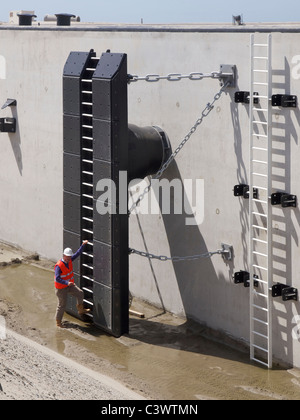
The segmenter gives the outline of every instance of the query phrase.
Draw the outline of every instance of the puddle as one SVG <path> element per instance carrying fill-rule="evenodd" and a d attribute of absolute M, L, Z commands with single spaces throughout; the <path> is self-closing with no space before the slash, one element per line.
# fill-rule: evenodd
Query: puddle
<path fill-rule="evenodd" d="M 5 315 L 9 327 L 52 349 L 93 369 L 121 381 L 150 398 L 192 400 L 218 399 L 235 400 L 261 400 L 300 399 L 300 371 L 296 369 L 278 369 L 270 371 L 250 363 L 248 355 L 212 341 L 203 336 L 203 329 L 196 324 L 184 321 L 168 314 L 161 314 L 156 310 L 148 306 L 140 304 L 134 309 L 145 312 L 145 318 L 130 317 L 130 334 L 116 339 L 97 329 L 93 325 L 82 322 L 69 316 L 65 316 L 68 326 L 67 330 L 57 330 L 54 319 L 56 305 L 56 298 L 53 285 L 53 273 L 27 264 L 0 268 L 0 315 Z"/>

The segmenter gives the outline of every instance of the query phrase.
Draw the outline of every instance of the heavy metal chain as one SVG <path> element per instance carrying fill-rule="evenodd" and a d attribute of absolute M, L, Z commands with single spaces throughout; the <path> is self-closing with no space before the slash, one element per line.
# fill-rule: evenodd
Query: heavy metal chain
<path fill-rule="evenodd" d="M 170 261 L 176 262 L 183 261 L 188 261 L 197 260 L 201 258 L 210 258 L 214 255 L 219 254 L 217 255 L 222 255 L 227 252 L 222 249 L 212 252 L 208 252 L 201 254 L 189 256 L 181 257 L 176 256 L 172 257 L 169 257 L 161 255 L 156 255 L 149 253 L 140 251 L 133 249 L 129 249 L 129 253 L 131 254 L 135 254 L 149 259 L 156 259 L 163 262 Z"/>
<path fill-rule="evenodd" d="M 164 163 L 158 172 L 150 178 L 149 185 L 144 189 L 143 193 L 139 196 L 137 200 L 131 207 L 129 211 L 130 215 L 136 208 L 150 190 L 152 185 L 152 180 L 160 178 L 161 176 L 166 170 L 190 138 L 196 131 L 198 127 L 203 121 L 203 119 L 207 117 L 214 108 L 214 104 L 220 99 L 223 92 L 228 87 L 229 83 L 227 83 L 222 86 L 220 90 L 214 97 L 213 101 L 210 103 L 208 103 L 202 112 L 201 116 L 195 123 L 176 149 L 170 156 L 168 160 Z"/>
<path fill-rule="evenodd" d="M 161 80 L 165 80 L 173 82 L 176 81 L 180 81 L 183 79 L 188 79 L 194 81 L 199 81 L 205 78 L 220 79 L 222 75 L 222 73 L 216 71 L 209 73 L 193 72 L 189 74 L 184 75 L 179 73 L 171 73 L 165 76 L 161 76 L 157 74 L 149 74 L 145 76 L 129 75 L 128 76 L 128 83 L 133 83 L 139 81 L 153 82 L 157 82 Z"/>
<path fill-rule="evenodd" d="M 156 174 L 150 178 L 150 182 L 148 186 L 144 189 L 143 193 L 139 196 L 137 200 L 130 209 L 130 214 L 137 207 L 140 202 L 144 197 L 150 190 L 152 185 L 152 180 L 160 178 L 161 176 L 166 170 L 193 134 L 197 130 L 198 126 L 202 123 L 203 119 L 207 117 L 213 109 L 216 102 L 220 99 L 222 94 L 227 87 L 229 83 L 225 83 L 222 87 L 218 93 L 214 97 L 213 101 L 207 104 L 202 113 L 201 116 L 192 127 L 188 133 L 166 162 Z M 163 262 L 168 261 L 178 262 L 181 261 L 188 261 L 197 260 L 201 258 L 210 258 L 214 255 L 218 254 L 224 256 L 228 251 L 221 249 L 212 252 L 208 252 L 196 255 L 180 257 L 179 256 L 169 257 L 162 255 L 157 255 L 145 252 L 130 248 L 129 251 L 130 254 L 134 254 L 150 259 L 156 259 Z"/>

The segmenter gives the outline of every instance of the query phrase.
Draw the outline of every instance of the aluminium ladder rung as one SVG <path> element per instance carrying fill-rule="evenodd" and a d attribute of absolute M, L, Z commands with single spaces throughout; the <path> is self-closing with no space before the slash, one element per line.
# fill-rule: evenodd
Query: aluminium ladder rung
<path fill-rule="evenodd" d="M 253 82 L 254 85 L 267 86 L 268 86 L 268 83 L 262 82 Z"/>
<path fill-rule="evenodd" d="M 252 175 L 259 176 L 267 178 L 269 176 L 267 174 L 263 174 L 258 172 L 253 172 Z"/>
<path fill-rule="evenodd" d="M 254 42 L 253 46 L 256 47 L 269 47 L 269 44 L 256 44 L 258 43 L 255 44 Z"/>
<path fill-rule="evenodd" d="M 254 357 L 253 356 L 252 360 L 263 365 L 267 367 L 269 367 L 269 364 L 268 363 L 258 359 Z"/>
<path fill-rule="evenodd" d="M 253 211 L 252 214 L 257 216 L 264 217 L 269 217 L 265 214 Z M 258 187 L 253 187 L 256 188 Z"/>
<path fill-rule="evenodd" d="M 255 282 L 256 281 L 263 284 L 268 285 L 268 282 L 259 278 L 255 278 Z"/>
<path fill-rule="evenodd" d="M 261 134 L 257 133 L 253 133 L 253 137 L 254 136 L 261 138 L 268 138 L 268 136 L 266 135 Z M 268 151 L 268 149 L 264 148 L 260 148 L 255 146 L 253 147 L 252 148 L 252 149 L 266 151 Z"/>
<path fill-rule="evenodd" d="M 84 205 L 81 207 L 90 211 L 93 211 L 93 207 L 88 206 Z"/>
<path fill-rule="evenodd" d="M 253 110 L 259 112 L 268 112 L 268 110 L 267 109 L 261 108 L 253 107 Z"/>
<path fill-rule="evenodd" d="M 258 332 L 257 331 L 253 331 L 254 334 L 258 336 L 268 340 L 270 338 L 266 335 Z"/>
<path fill-rule="evenodd" d="M 258 269 L 265 270 L 263 271 L 268 271 L 268 268 L 260 266 L 260 265 L 253 264 L 253 268 L 254 267 Z"/>
<path fill-rule="evenodd" d="M 82 254 L 91 258 L 95 258 L 93 256 L 93 254 L 90 254 L 86 252 L 83 252 Z"/>
<path fill-rule="evenodd" d="M 254 98 L 267 99 L 269 99 L 269 97 L 265 95 L 255 95 Z"/>
<path fill-rule="evenodd" d="M 93 140 L 93 137 L 86 136 L 82 136 L 82 139 L 89 140 Z"/>
<path fill-rule="evenodd" d="M 89 305 L 93 306 L 94 305 L 93 302 L 90 301 L 86 299 L 82 300 Z"/>
<path fill-rule="evenodd" d="M 264 200 L 254 199 L 253 200 L 253 201 L 258 203 L 267 204 L 268 202 Z"/>
<path fill-rule="evenodd" d="M 82 287 L 82 291 L 83 290 L 89 293 L 93 294 L 93 290 L 86 287 Z"/>
<path fill-rule="evenodd" d="M 258 344 L 253 344 L 253 348 L 254 346 L 255 348 L 265 352 L 269 352 L 267 351 L 269 350 L 262 347 L 257 345 Z"/>
<path fill-rule="evenodd" d="M 256 146 L 252 147 L 253 150 L 257 150 L 267 152 L 268 150 L 268 149 L 260 147 L 257 147 Z M 268 137 L 263 135 L 257 135 L 260 137 L 264 136 L 262 137 Z"/>
<path fill-rule="evenodd" d="M 82 217 L 82 219 L 90 222 L 93 222 L 93 219 L 86 217 Z"/>
<path fill-rule="evenodd" d="M 258 322 L 266 326 L 270 325 L 268 323 L 268 322 L 262 320 L 255 317 L 251 318 L 254 320 L 252 321 Z"/>
<path fill-rule="evenodd" d="M 253 251 L 253 255 L 254 254 L 259 256 L 268 257 L 268 255 L 257 251 Z"/>
<path fill-rule="evenodd" d="M 83 278 L 89 281 L 94 282 L 94 280 L 90 277 L 86 275 L 82 275 Z"/>
<path fill-rule="evenodd" d="M 255 290 L 255 295 L 258 296 L 263 297 L 267 297 L 267 295 L 262 293 L 260 293 L 256 291 Z"/>
<path fill-rule="evenodd" d="M 266 164 L 267 166 L 268 162 L 255 159 L 254 159 L 251 161 L 255 163 Z"/>
<path fill-rule="evenodd" d="M 253 123 L 255 124 L 259 124 L 267 126 L 268 124 L 268 122 L 254 120 Z"/>
<path fill-rule="evenodd" d="M 253 236 L 252 240 L 253 238 L 253 241 L 259 242 L 264 244 L 268 244 L 268 241 L 262 240 L 263 239 L 254 238 Z"/>
<path fill-rule="evenodd" d="M 265 312 L 268 312 L 268 308 L 262 307 L 258 305 L 254 304 L 252 304 L 253 307 L 259 310 L 261 310 Z"/>
<path fill-rule="evenodd" d="M 267 231 L 268 231 L 268 229 L 262 226 L 257 225 L 253 224 L 252 227 L 253 228 L 262 230 Z"/>
<path fill-rule="evenodd" d="M 89 183 L 82 182 L 84 183 L 81 184 L 89 187 L 93 187 L 93 184 Z"/>
<path fill-rule="evenodd" d="M 88 229 L 83 228 L 82 231 L 88 233 L 93 234 L 93 231 L 92 231 Z"/>
<path fill-rule="evenodd" d="M 253 186 L 253 188 L 259 189 L 262 190 L 267 191 L 269 190 L 265 187 L 261 186 Z"/>
<path fill-rule="evenodd" d="M 90 264 L 83 263 L 82 266 L 87 268 L 93 270 L 93 266 L 89 265 Z"/>

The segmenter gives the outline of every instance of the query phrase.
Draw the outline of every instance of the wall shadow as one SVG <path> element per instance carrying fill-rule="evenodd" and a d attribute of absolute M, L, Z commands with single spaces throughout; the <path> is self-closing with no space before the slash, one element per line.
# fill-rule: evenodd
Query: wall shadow
<path fill-rule="evenodd" d="M 300 126 L 300 113 L 299 108 L 295 109 L 289 109 L 273 108 L 272 119 L 272 188 L 273 192 L 285 192 L 293 195 L 291 179 L 292 173 L 291 155 L 292 143 L 298 144 L 298 134 L 292 118 L 292 113 Z M 278 282 L 296 287 L 293 275 L 292 242 L 299 246 L 299 240 L 293 219 L 297 220 L 297 225 L 300 226 L 300 214 L 299 207 L 295 208 L 283 208 L 280 206 L 272 206 L 272 213 L 273 230 L 272 235 L 272 275 L 274 284 Z M 273 328 L 273 334 L 277 334 L 276 347 L 276 352 L 285 356 L 289 361 L 293 362 L 293 346 L 292 325 L 295 309 L 298 315 L 300 311 L 299 304 L 294 301 L 282 302 L 282 298 L 278 297 L 274 299 Z M 272 74 L 274 92 L 284 94 L 290 94 L 291 84 L 291 73 L 289 64 L 287 59 L 285 58 L 283 70 L 274 70 Z"/>
<path fill-rule="evenodd" d="M 219 276 L 216 272 L 212 259 L 215 258 L 222 258 L 222 255 L 216 255 L 209 258 L 201 258 L 193 260 L 176 261 L 172 261 L 172 263 L 184 311 L 187 318 L 195 320 L 198 322 L 203 322 L 202 314 L 207 316 L 208 311 L 214 311 L 217 309 L 212 305 L 208 308 L 211 301 L 214 288 L 218 287 L 217 282 L 219 283 Z M 174 191 L 170 188 L 170 214 L 164 214 L 162 206 L 162 196 L 155 190 L 156 198 L 159 204 L 170 250 L 171 257 L 181 257 L 197 255 L 219 250 L 221 245 L 216 237 L 215 249 L 208 249 L 190 205 L 183 186 L 181 200 L 185 205 L 183 211 L 178 214 L 174 211 L 174 206 L 175 202 Z M 177 164 L 174 160 L 164 175 L 164 179 L 170 182 L 175 179 L 179 180 L 184 186 Z M 233 267 L 233 262 L 225 262 L 229 270 L 229 277 L 232 277 Z M 201 307 L 206 307 L 203 313 Z M 186 223 L 187 217 L 189 221 L 188 226 Z"/>
<path fill-rule="evenodd" d="M 19 123 L 18 116 L 17 106 L 13 106 L 15 107 L 11 107 L 11 109 L 12 117 L 16 119 L 16 132 L 14 133 L 8 133 L 11 145 L 15 158 L 18 168 L 20 174 L 22 177 L 23 167 L 22 155 L 21 142 L 21 136 Z"/>

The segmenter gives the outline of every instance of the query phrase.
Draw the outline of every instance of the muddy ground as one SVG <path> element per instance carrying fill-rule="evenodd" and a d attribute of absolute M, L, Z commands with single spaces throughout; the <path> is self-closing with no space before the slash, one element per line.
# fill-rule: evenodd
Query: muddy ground
<path fill-rule="evenodd" d="M 194 400 L 300 400 L 300 370 L 277 367 L 270 371 L 250 362 L 248 352 L 233 347 L 235 343 L 230 341 L 222 342 L 221 337 L 213 336 L 204 328 L 195 323 L 180 319 L 144 303 L 133 300 L 132 309 L 145 315 L 144 319 L 130 315 L 130 334 L 117 339 L 108 335 L 91 325 L 66 315 L 67 329 L 62 331 L 56 328 L 54 319 L 56 300 L 53 288 L 53 263 L 36 257 L 0 244 L 0 315 L 4 317 L 8 328 L 48 349 L 73 361 L 97 374 L 103 374 L 119 383 L 121 388 L 107 386 L 98 377 L 96 384 L 87 372 L 83 373 L 67 366 L 64 375 L 60 374 L 62 366 L 58 365 L 49 371 L 49 361 L 41 351 L 40 347 L 34 349 L 35 354 L 41 356 L 41 364 L 34 362 L 35 358 L 27 357 L 24 344 L 16 336 L 0 341 L 0 399 L 59 399 L 128 399 L 133 396 L 149 399 Z M 70 392 L 64 397 L 54 390 L 57 379 L 56 374 L 60 376 L 61 384 L 77 392 Z M 82 385 L 82 391 L 78 390 L 78 380 Z M 134 392 L 137 394 L 126 394 L 126 390 Z M 96 392 L 88 393 L 90 387 Z M 9 264 L 1 265 L 3 261 Z"/>

